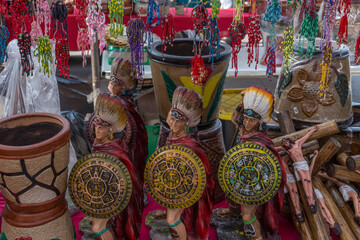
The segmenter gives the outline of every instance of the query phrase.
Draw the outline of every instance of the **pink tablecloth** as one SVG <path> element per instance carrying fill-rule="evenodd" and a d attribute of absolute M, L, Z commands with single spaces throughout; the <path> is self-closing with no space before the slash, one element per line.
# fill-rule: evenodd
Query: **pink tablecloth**
<path fill-rule="evenodd" d="M 282 240 L 301 240 L 297 233 L 295 227 L 292 222 L 290 215 L 284 214 L 279 217 L 279 226 L 280 224 L 279 234 Z M 149 240 L 149 229 L 145 225 L 145 218 L 148 214 L 150 212 L 157 209 L 165 209 L 158 204 L 148 195 L 148 205 L 145 209 L 143 213 L 143 222 L 141 230 L 141 235 L 140 240 Z M 77 240 L 81 240 L 81 234 L 78 227 L 80 222 L 86 215 L 80 212 L 79 212 L 72 217 L 76 230 Z M 212 227 L 210 230 L 210 236 L 209 240 L 217 240 L 216 234 L 216 230 Z M 215 205 L 214 208 L 228 207 L 227 203 L 224 201 Z M 5 203 L 0 191 L 0 212 L 2 212 L 3 207 Z M 337 237 L 332 235 L 333 239 L 338 239 Z M 0 221 L 1 224 L 1 218 Z M 0 229 L 1 231 L 1 226 Z"/>

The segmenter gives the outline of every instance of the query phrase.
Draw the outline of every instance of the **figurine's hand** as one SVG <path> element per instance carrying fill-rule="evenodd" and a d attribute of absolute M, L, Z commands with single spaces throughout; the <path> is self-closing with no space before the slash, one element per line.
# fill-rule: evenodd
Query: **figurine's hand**
<path fill-rule="evenodd" d="M 319 128 L 318 125 L 315 125 L 314 129 L 315 129 L 316 132 Z"/>
<path fill-rule="evenodd" d="M 314 155 L 318 155 L 319 151 L 317 150 L 315 150 L 314 153 Z"/>

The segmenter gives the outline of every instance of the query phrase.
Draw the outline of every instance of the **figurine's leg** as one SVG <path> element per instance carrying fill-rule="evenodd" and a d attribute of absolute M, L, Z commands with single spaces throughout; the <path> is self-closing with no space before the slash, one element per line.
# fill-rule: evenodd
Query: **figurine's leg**
<path fill-rule="evenodd" d="M 169 227 L 170 235 L 171 236 L 173 240 L 186 240 L 187 236 L 187 234 L 185 226 L 182 222 L 181 219 L 181 215 L 183 211 L 183 209 L 168 209 L 166 210 L 167 218 L 167 222 Z"/>
<path fill-rule="evenodd" d="M 342 232 L 342 230 L 339 224 L 340 223 L 335 222 L 335 221 L 332 216 L 327 207 L 323 198 L 318 198 L 319 203 L 320 207 L 320 210 L 325 220 L 329 225 L 334 233 L 339 236 Z"/>
<path fill-rule="evenodd" d="M 316 208 L 315 201 L 313 197 L 313 192 L 311 182 L 310 174 L 308 170 L 302 171 L 303 170 L 298 170 L 298 173 L 302 181 L 303 186 L 305 193 L 310 209 L 310 210 L 312 213 L 316 212 Z"/>
<path fill-rule="evenodd" d="M 359 197 L 358 196 L 355 192 L 351 191 L 348 191 L 347 193 L 350 199 L 352 199 L 353 204 L 355 212 L 355 217 L 360 217 L 359 201 Z"/>
<path fill-rule="evenodd" d="M 295 215 L 298 221 L 300 222 L 304 222 L 304 217 L 301 211 L 301 209 L 300 205 L 298 189 L 297 188 L 296 183 L 287 183 L 286 185 L 289 190 L 290 198 L 294 206 L 295 211 Z"/>
<path fill-rule="evenodd" d="M 255 213 L 258 206 L 248 206 L 242 205 L 241 208 L 242 216 L 244 223 L 244 231 L 247 236 L 251 237 L 252 240 L 262 240 L 263 238 L 262 239 L 260 224 L 256 217 Z"/>
<path fill-rule="evenodd" d="M 91 219 L 92 223 L 92 231 L 94 232 L 95 238 L 97 240 L 114 240 L 114 237 L 111 231 L 108 227 L 107 224 L 109 219 L 105 219 L 93 218 Z"/>

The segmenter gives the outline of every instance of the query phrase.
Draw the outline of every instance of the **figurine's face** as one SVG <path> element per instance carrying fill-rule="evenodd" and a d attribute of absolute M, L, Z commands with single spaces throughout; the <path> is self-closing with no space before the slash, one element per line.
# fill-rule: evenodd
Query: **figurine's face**
<path fill-rule="evenodd" d="M 284 140 L 282 144 L 283 147 L 285 147 L 289 148 L 291 145 L 290 141 L 288 140 Z"/>
<path fill-rule="evenodd" d="M 96 139 L 101 141 L 105 141 L 105 140 L 109 139 L 111 134 L 110 127 L 107 126 L 97 125 L 96 124 L 95 129 Z"/>
<path fill-rule="evenodd" d="M 169 113 L 167 118 L 167 122 L 171 130 L 171 133 L 172 137 L 181 137 L 186 135 L 186 122 L 187 121 L 183 120 L 173 117 L 169 111 Z"/>
<path fill-rule="evenodd" d="M 246 115 L 244 115 L 244 122 L 243 120 L 244 127 L 247 133 L 254 132 L 252 131 L 257 131 L 258 128 L 260 124 L 260 121 L 258 119 L 250 117 Z"/>
<path fill-rule="evenodd" d="M 123 92 L 123 87 L 120 83 L 113 81 L 109 81 L 108 88 L 109 92 L 110 90 L 111 95 L 121 96 Z"/>

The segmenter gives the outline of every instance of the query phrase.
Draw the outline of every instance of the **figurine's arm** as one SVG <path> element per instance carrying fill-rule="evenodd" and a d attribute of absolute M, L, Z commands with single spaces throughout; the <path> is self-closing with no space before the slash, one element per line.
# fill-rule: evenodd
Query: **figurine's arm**
<path fill-rule="evenodd" d="M 314 155 L 312 159 L 311 158 L 310 170 L 310 174 L 311 176 L 312 172 L 316 159 L 318 155 L 318 150 L 315 150 L 314 153 Z"/>
<path fill-rule="evenodd" d="M 346 184 L 344 183 L 343 183 L 336 179 L 332 177 L 328 176 L 329 175 L 325 172 L 321 172 L 321 171 L 318 173 L 316 174 L 318 175 L 328 180 L 329 180 L 339 186 L 342 186 Z"/>
<path fill-rule="evenodd" d="M 242 124 L 238 121 L 239 119 L 239 117 L 240 119 L 243 112 L 243 99 L 245 91 L 243 91 L 240 93 L 242 97 L 241 101 L 238 105 L 236 109 L 234 111 L 231 117 L 231 121 L 232 121 L 236 128 L 239 128 L 239 124 Z"/>
<path fill-rule="evenodd" d="M 297 143 L 298 141 L 299 147 L 300 149 L 302 146 L 309 138 L 314 132 L 318 130 L 318 126 L 316 124 L 315 127 L 311 130 L 304 136 L 296 141 Z"/>
<path fill-rule="evenodd" d="M 277 152 L 284 151 L 286 152 L 285 148 L 281 146 L 277 146 L 276 148 L 275 146 L 275 149 Z"/>

